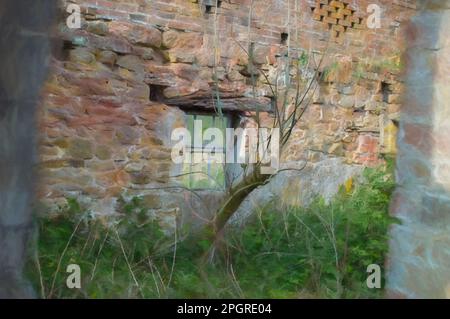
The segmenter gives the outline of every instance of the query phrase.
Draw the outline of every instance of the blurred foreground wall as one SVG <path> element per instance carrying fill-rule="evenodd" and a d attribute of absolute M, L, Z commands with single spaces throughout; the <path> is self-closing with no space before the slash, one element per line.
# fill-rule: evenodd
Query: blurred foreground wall
<path fill-rule="evenodd" d="M 407 72 L 406 77 L 407 93 L 402 111 L 400 125 L 397 174 L 399 184 L 392 208 L 393 212 L 403 223 L 393 227 L 388 279 L 390 297 L 427 298 L 450 298 L 450 120 L 450 1 L 446 0 L 423 1 L 423 7 L 418 16 L 414 17 L 408 29 L 407 38 Z"/>
<path fill-rule="evenodd" d="M 0 28 L 1 32 L 0 41 L 0 298 L 17 298 L 30 297 L 34 294 L 31 288 L 22 276 L 22 272 L 28 244 L 32 228 L 32 210 L 31 206 L 33 198 L 34 172 L 37 159 L 35 150 L 36 132 L 36 120 L 35 116 L 40 92 L 45 81 L 50 49 L 48 38 L 49 30 L 55 13 L 53 0 L 39 0 L 27 1 L 1 0 L 0 5 Z"/>

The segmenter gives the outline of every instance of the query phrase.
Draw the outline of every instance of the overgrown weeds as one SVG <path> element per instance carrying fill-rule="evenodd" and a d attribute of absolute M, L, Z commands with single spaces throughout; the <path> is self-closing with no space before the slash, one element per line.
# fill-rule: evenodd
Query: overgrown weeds
<path fill-rule="evenodd" d="M 392 175 L 384 169 L 366 169 L 363 181 L 356 185 L 346 184 L 329 204 L 319 197 L 307 208 L 294 207 L 280 210 L 273 205 L 268 206 L 243 228 L 228 231 L 224 248 L 213 262 L 205 265 L 197 262 L 211 244 L 199 235 L 179 236 L 183 241 L 175 242 L 173 237 L 164 234 L 155 219 L 148 215 L 139 198 L 122 202 L 120 217 L 113 219 L 95 219 L 84 213 L 75 200 L 70 200 L 58 217 L 38 219 L 39 237 L 36 254 L 31 258 L 28 267 L 29 275 L 43 298 L 274 298 L 374 298 L 382 297 L 383 289 L 368 289 L 366 283 L 368 264 L 378 264 L 383 268 L 388 239 L 387 232 L 392 220 L 388 215 L 388 207 L 394 184 Z M 81 271 L 81 289 L 69 289 L 66 285 L 66 269 L 69 264 L 79 264 Z"/>

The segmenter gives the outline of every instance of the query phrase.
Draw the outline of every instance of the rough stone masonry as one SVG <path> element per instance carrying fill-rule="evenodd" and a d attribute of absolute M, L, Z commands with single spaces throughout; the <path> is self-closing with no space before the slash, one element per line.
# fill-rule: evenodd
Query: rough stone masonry
<path fill-rule="evenodd" d="M 306 162 L 308 167 L 301 173 L 284 172 L 265 188 L 255 193 L 256 202 L 261 203 L 276 195 L 290 204 L 305 204 L 317 193 L 329 197 L 335 193 L 337 188 L 364 166 L 381 164 L 383 155 L 396 153 L 395 141 L 403 87 L 399 74 L 403 44 L 400 28 L 416 11 L 414 1 L 346 1 L 256 0 L 198 1 L 178 0 L 165 1 L 147 0 L 78 0 L 60 1 L 61 15 L 58 31 L 54 36 L 63 43 L 53 54 L 52 75 L 46 85 L 40 115 L 40 185 L 38 193 L 41 212 L 55 211 L 69 197 L 76 198 L 95 215 L 116 214 L 118 197 L 143 196 L 144 203 L 165 227 L 172 227 L 175 222 L 201 222 L 209 218 L 224 192 L 208 189 L 198 190 L 204 199 L 201 204 L 190 192 L 180 188 L 179 169 L 172 163 L 170 134 L 173 128 L 186 126 L 186 114 L 193 111 L 211 113 L 214 106 L 212 96 L 218 90 L 225 110 L 241 125 L 245 125 L 256 104 L 270 119 L 271 92 L 260 76 L 252 86 L 257 68 L 276 78 L 281 75 L 288 50 L 291 57 L 300 57 L 304 51 L 312 61 L 325 56 L 319 85 L 282 158 L 283 165 L 295 167 Z M 69 29 L 65 22 L 68 14 L 65 9 L 70 2 L 81 6 L 82 22 L 80 29 Z M 367 28 L 367 8 L 370 3 L 377 3 L 382 8 L 380 29 Z M 240 216 L 251 210 L 254 200 L 245 202 Z M 245 49 L 254 47 L 251 64 Z"/>

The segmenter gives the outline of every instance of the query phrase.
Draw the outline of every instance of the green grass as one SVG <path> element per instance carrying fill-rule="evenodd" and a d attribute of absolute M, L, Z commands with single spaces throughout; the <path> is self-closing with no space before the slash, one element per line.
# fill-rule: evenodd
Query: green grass
<path fill-rule="evenodd" d="M 281 211 L 273 205 L 266 207 L 242 228 L 228 231 L 225 243 L 215 253 L 215 257 L 211 262 L 201 263 L 202 257 L 211 244 L 197 235 L 183 236 L 181 231 L 177 237 L 184 239 L 174 244 L 174 236 L 164 234 L 159 227 L 157 221 L 147 215 L 147 211 L 138 197 L 128 202 L 122 201 L 120 218 L 96 220 L 83 211 L 79 204 L 72 198 L 56 218 L 42 218 L 38 220 L 39 234 L 37 254 L 29 258 L 28 273 L 41 297 L 52 298 L 291 298 L 382 298 L 383 289 L 368 289 L 366 285 L 368 264 L 378 264 L 383 268 L 388 239 L 387 234 L 389 225 L 393 222 L 388 215 L 388 207 L 394 184 L 392 175 L 384 169 L 366 169 L 363 182 L 357 185 L 344 187 L 329 204 L 319 198 L 308 208 L 286 208 Z M 73 263 L 81 266 L 81 289 L 67 289 L 66 284 L 66 266 Z"/>
<path fill-rule="evenodd" d="M 383 291 L 368 289 L 366 283 L 368 264 L 378 264 L 383 268 L 388 239 L 387 230 L 392 221 L 388 214 L 388 207 L 394 184 L 390 176 L 380 171 L 367 170 L 365 174 L 366 182 L 349 193 L 343 188 L 331 203 L 327 204 L 321 199 L 316 200 L 308 209 L 295 208 L 275 214 L 262 213 L 258 222 L 249 226 L 241 233 L 236 235 L 235 242 L 241 254 L 235 254 L 235 261 L 242 270 L 241 288 L 245 291 L 251 291 L 252 297 L 300 297 L 304 296 L 332 298 L 374 298 L 382 296 Z"/>

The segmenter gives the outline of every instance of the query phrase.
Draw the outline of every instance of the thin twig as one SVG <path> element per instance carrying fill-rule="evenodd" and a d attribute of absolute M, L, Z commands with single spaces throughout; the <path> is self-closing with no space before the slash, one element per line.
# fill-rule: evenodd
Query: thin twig
<path fill-rule="evenodd" d="M 175 221 L 175 230 L 174 234 L 175 238 L 174 245 L 174 250 L 172 264 L 171 270 L 168 283 L 167 286 L 167 288 L 169 288 L 172 280 L 172 278 L 174 271 L 176 259 L 177 249 L 177 224 Z"/>
<path fill-rule="evenodd" d="M 153 268 L 150 258 L 148 258 L 148 262 L 151 272 L 155 285 L 159 298 L 161 298 L 161 294 L 159 288 L 159 286 L 157 282 L 156 278 L 154 274 Z"/>
<path fill-rule="evenodd" d="M 53 293 L 54 287 L 56 280 L 56 278 L 61 266 L 62 260 L 70 244 L 82 221 L 82 218 L 84 217 L 81 217 L 74 230 L 69 238 L 68 242 L 67 242 L 65 247 L 59 259 L 58 263 L 52 282 L 52 283 L 48 298 L 49 297 L 50 299 Z"/>
<path fill-rule="evenodd" d="M 46 299 L 45 288 L 43 279 L 42 272 L 40 264 L 39 255 L 38 249 L 35 249 L 35 261 L 37 266 L 39 277 L 41 292 L 41 294 L 42 298 Z"/>
<path fill-rule="evenodd" d="M 107 232 L 103 241 L 99 249 L 99 251 L 96 257 L 96 259 L 94 263 L 94 265 L 91 276 L 91 281 L 93 280 L 95 273 L 99 257 L 109 235 L 109 227 L 107 231 Z"/>
<path fill-rule="evenodd" d="M 129 269 L 132 277 L 136 285 L 137 286 L 142 298 L 144 298 L 144 296 L 140 286 L 137 280 L 130 264 L 124 248 L 120 237 L 118 232 L 114 225 L 114 229 L 115 233 L 119 242 L 123 255 Z"/>
<path fill-rule="evenodd" d="M 230 269 L 232 277 L 232 280 L 240 295 L 240 298 L 244 299 L 245 297 L 245 296 L 242 289 L 241 288 L 237 279 L 235 275 L 232 263 L 230 263 Z"/>

